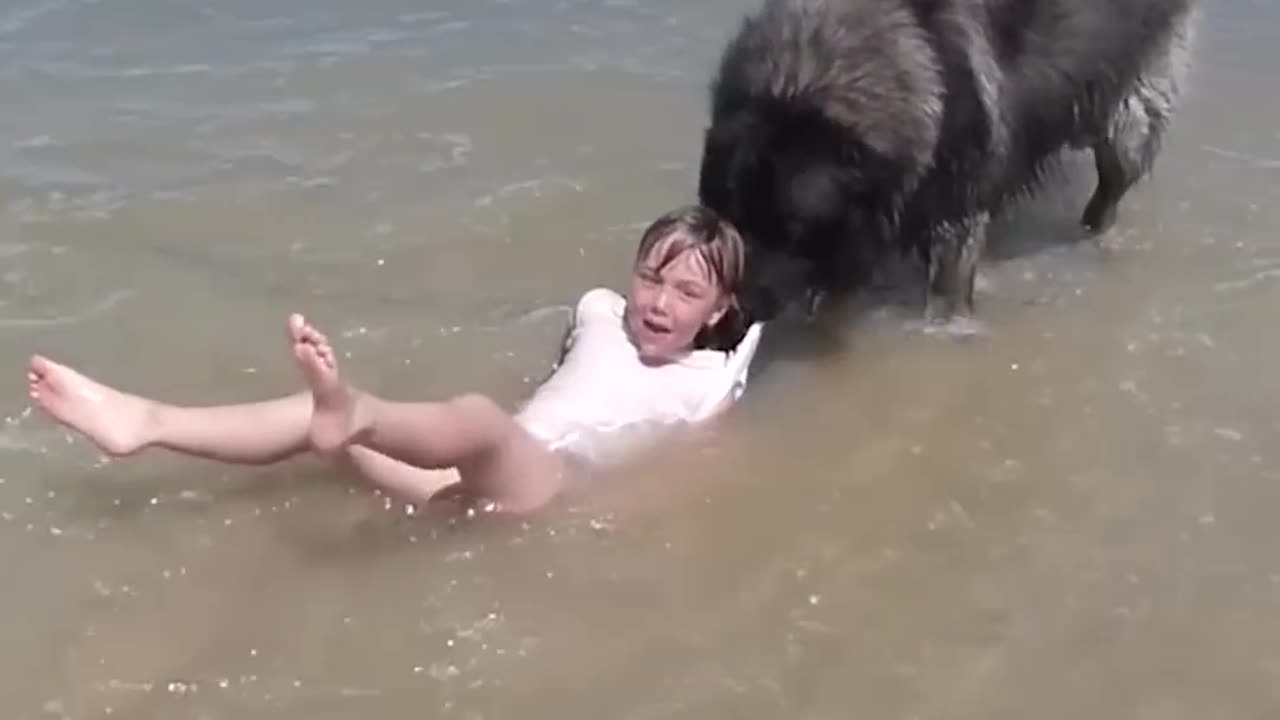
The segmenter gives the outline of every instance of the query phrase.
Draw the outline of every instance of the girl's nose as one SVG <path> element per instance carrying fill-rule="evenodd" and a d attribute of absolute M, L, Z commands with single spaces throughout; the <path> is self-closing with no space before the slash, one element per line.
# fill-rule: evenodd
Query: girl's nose
<path fill-rule="evenodd" d="M 665 311 L 669 300 L 670 290 L 664 286 L 658 290 L 658 292 L 654 302 L 654 307 L 659 310 Z"/>

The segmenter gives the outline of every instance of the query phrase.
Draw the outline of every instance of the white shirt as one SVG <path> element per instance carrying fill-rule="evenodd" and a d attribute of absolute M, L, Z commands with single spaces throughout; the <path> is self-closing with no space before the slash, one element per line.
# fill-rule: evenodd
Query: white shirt
<path fill-rule="evenodd" d="M 678 361 L 655 366 L 643 364 L 625 329 L 625 299 L 614 291 L 600 287 L 584 293 L 576 306 L 567 349 L 558 370 L 540 387 L 515 416 L 518 423 L 553 450 L 567 450 L 593 463 L 609 463 L 617 453 L 650 433 L 676 424 L 703 421 L 726 397 L 739 398 L 746 387 L 748 369 L 762 330 L 758 324 L 751 327 L 743 341 L 732 351 L 694 350 Z"/>

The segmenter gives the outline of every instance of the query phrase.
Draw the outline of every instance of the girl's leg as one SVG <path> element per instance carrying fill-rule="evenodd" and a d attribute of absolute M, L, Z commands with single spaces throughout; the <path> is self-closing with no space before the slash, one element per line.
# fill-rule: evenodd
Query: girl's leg
<path fill-rule="evenodd" d="M 562 488 L 564 469 L 562 460 L 525 431 L 514 419 L 488 397 L 470 394 L 442 403 L 416 403 L 392 402 L 363 393 L 351 392 L 349 401 L 359 406 L 350 414 L 339 405 L 317 405 L 312 427 L 312 444 L 321 449 L 353 439 L 360 446 L 423 469 L 453 469 L 468 495 L 494 502 L 499 508 L 515 511 L 532 510 L 546 503 Z M 343 420 L 329 422 L 334 415 Z"/>
<path fill-rule="evenodd" d="M 269 463 L 309 449 L 308 431 L 311 424 L 313 398 L 309 392 L 253 404 L 204 407 L 178 407 L 122 392 L 40 356 L 31 359 L 31 395 L 55 419 L 85 435 L 104 451 L 115 456 L 133 454 L 147 447 L 164 447 L 190 455 L 243 464 Z M 459 474 L 452 468 L 435 470 L 418 468 L 361 446 L 349 446 L 347 463 L 376 487 L 412 502 L 426 502 L 440 491 L 459 482 Z"/>
<path fill-rule="evenodd" d="M 178 407 L 117 390 L 41 356 L 31 358 L 29 370 L 30 394 L 53 418 L 85 435 L 103 451 L 114 456 L 130 455 L 148 447 L 162 447 L 189 455 L 232 463 L 249 464 L 272 463 L 306 450 L 313 403 L 309 392 L 253 404 L 207 407 Z"/>
<path fill-rule="evenodd" d="M 439 497 L 441 492 L 459 485 L 461 478 L 456 468 L 431 469 L 418 467 L 395 459 L 366 447 L 355 445 L 347 445 L 344 460 L 363 478 L 378 488 L 405 501 L 424 504 Z"/>
<path fill-rule="evenodd" d="M 565 468 L 562 460 L 517 424 L 513 418 L 485 396 L 469 395 L 445 402 L 402 403 L 384 400 L 355 390 L 341 381 L 332 349 L 326 338 L 296 315 L 289 320 L 296 341 L 295 355 L 313 396 L 313 416 L 309 433 L 312 446 L 322 452 L 333 452 L 351 445 L 361 446 L 419 468 L 430 469 L 456 468 L 466 493 L 496 503 L 502 510 L 529 511 L 549 501 L 561 488 Z"/>

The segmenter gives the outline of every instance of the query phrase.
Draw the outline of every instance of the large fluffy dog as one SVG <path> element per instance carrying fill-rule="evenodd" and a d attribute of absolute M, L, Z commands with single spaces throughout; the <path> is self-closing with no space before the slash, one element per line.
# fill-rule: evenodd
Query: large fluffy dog
<path fill-rule="evenodd" d="M 1099 183 L 1080 220 L 1092 234 L 1109 228 L 1124 193 L 1150 170 L 1173 113 L 1189 60 L 1195 16 L 1194 0 L 766 0 L 763 9 L 747 19 L 725 50 L 712 89 L 711 123 L 706 132 L 699 182 L 700 199 L 738 224 L 749 241 L 751 291 L 746 308 L 756 319 L 769 319 L 793 298 L 843 294 L 865 284 L 887 252 L 916 252 L 928 267 L 927 315 L 937 321 L 972 312 L 974 275 L 990 217 L 1013 199 L 1033 189 L 1047 164 L 1068 147 L 1093 149 Z"/>

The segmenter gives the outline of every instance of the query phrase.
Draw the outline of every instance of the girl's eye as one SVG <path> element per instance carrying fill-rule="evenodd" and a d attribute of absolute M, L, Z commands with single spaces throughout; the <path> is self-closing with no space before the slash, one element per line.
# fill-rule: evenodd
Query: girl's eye
<path fill-rule="evenodd" d="M 683 283 L 676 286 L 680 294 L 687 299 L 692 300 L 699 300 L 704 297 L 704 293 L 702 289 L 693 285 Z"/>

